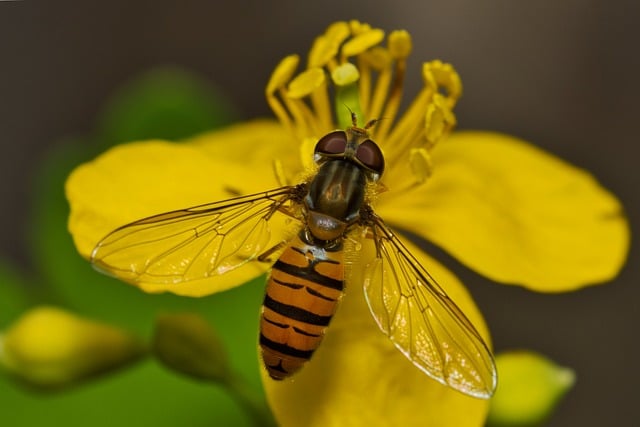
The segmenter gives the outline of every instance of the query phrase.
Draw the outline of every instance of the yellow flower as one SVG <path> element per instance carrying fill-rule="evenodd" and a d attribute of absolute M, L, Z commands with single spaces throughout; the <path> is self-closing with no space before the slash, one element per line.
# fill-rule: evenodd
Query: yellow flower
<path fill-rule="evenodd" d="M 279 63 L 266 88 L 267 100 L 279 121 L 257 120 L 200 136 L 180 144 L 149 140 L 120 146 L 77 168 L 68 179 L 66 189 L 71 208 L 69 227 L 78 250 L 86 259 L 103 236 L 121 225 L 146 216 L 280 187 L 283 183 L 294 184 L 313 173 L 313 148 L 318 139 L 332 130 L 351 126 L 350 109 L 360 121 L 379 119 L 368 131 L 384 152 L 387 167 L 374 196 L 375 211 L 391 225 L 437 243 L 467 265 L 494 280 L 546 292 L 566 291 L 614 278 L 627 256 L 629 231 L 619 202 L 587 173 L 514 138 L 489 132 L 450 133 L 456 122 L 453 109 L 461 93 L 461 81 L 451 65 L 433 60 L 422 67 L 424 86 L 399 117 L 407 57 L 411 51 L 411 38 L 405 31 L 394 31 L 385 39 L 383 31 L 355 21 L 334 23 L 313 44 L 304 71 L 295 76 L 300 57 L 290 55 Z M 355 260 L 350 285 L 322 344 L 306 367 L 289 382 L 264 381 L 274 414 L 282 425 L 483 425 L 488 407 L 487 402 L 460 394 L 422 375 L 378 329 L 361 295 L 362 270 Z M 171 291 L 182 295 L 199 296 L 222 291 L 262 274 L 268 266 L 250 263 L 223 276 L 177 283 L 156 284 L 130 280 L 147 292 Z M 480 314 L 464 287 L 449 271 L 412 244 L 406 245 L 441 285 L 488 342 L 488 333 Z M 273 232 L 288 226 L 285 220 L 271 225 Z"/>

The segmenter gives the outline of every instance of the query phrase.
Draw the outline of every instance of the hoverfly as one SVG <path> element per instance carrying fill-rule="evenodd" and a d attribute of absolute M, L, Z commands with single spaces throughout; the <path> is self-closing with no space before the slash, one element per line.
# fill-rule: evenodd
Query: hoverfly
<path fill-rule="evenodd" d="M 91 261 L 100 270 L 129 282 L 178 283 L 222 274 L 252 262 L 268 262 L 271 254 L 280 253 L 269 274 L 261 313 L 259 342 L 263 363 L 272 379 L 283 380 L 299 370 L 318 348 L 343 293 L 345 281 L 345 243 L 355 235 L 374 244 L 376 256 L 365 267 L 364 291 L 371 313 L 381 330 L 414 365 L 436 380 L 470 396 L 488 399 L 496 387 L 496 369 L 491 353 L 474 326 L 426 270 L 373 210 L 366 196 L 368 186 L 376 184 L 384 172 L 385 163 L 381 149 L 369 136 L 368 129 L 375 120 L 360 128 L 352 112 L 353 127 L 333 131 L 320 138 L 315 147 L 314 160 L 318 167 L 315 174 L 300 184 L 148 217 L 118 228 L 102 239 L 92 252 Z M 270 248 L 266 246 L 270 236 L 269 221 L 282 214 L 294 219 L 298 233 Z"/>

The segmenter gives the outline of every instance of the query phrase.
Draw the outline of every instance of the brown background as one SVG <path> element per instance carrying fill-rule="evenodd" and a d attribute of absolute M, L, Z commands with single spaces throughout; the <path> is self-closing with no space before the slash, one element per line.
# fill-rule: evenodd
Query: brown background
<path fill-rule="evenodd" d="M 51 145 L 63 137 L 91 132 L 105 98 L 130 77 L 157 64 L 177 64 L 195 71 L 219 86 L 246 118 L 270 114 L 261 94 L 270 70 L 283 55 L 306 51 L 314 37 L 332 20 L 358 18 L 385 29 L 405 28 L 413 34 L 415 48 L 409 82 L 419 85 L 419 61 L 438 57 L 454 64 L 462 76 L 466 92 L 457 110 L 460 127 L 498 130 L 520 136 L 592 172 L 623 201 L 633 227 L 639 223 L 638 171 L 640 108 L 639 3 L 631 1 L 547 0 L 533 2 L 460 0 L 444 2 L 418 1 L 261 1 L 205 2 L 140 2 L 104 1 L 99 4 L 27 1 L 0 3 L 0 190 L 2 230 L 0 237 L 2 256 L 29 267 L 24 240 L 30 178 Z M 537 295 L 517 288 L 496 285 L 458 268 L 489 321 L 497 348 L 529 347 L 577 370 L 578 381 L 549 426 L 627 426 L 637 421 L 640 348 L 638 334 L 640 304 L 638 252 L 633 249 L 627 266 L 613 284 L 564 295 Z"/>

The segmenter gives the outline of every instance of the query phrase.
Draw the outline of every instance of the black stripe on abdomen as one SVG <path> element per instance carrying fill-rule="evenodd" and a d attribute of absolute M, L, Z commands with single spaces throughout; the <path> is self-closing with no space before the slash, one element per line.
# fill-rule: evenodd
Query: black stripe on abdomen
<path fill-rule="evenodd" d="M 331 320 L 343 290 L 344 267 L 343 254 L 339 245 L 333 250 L 308 244 L 298 235 L 287 247 L 273 266 L 264 297 L 260 333 L 261 356 L 268 373 L 273 379 L 281 380 L 300 370 L 318 347 Z"/>
<path fill-rule="evenodd" d="M 289 264 L 279 259 L 273 266 L 273 269 L 281 271 L 289 275 L 299 278 L 304 279 L 317 284 L 341 291 L 343 290 L 344 286 L 343 281 L 326 276 L 315 271 L 313 262 L 307 268 Z M 323 260 L 319 262 L 329 262 Z"/>
<path fill-rule="evenodd" d="M 261 332 L 259 340 L 260 345 L 281 353 L 285 355 L 299 358 L 307 360 L 310 359 L 314 351 L 315 350 L 303 350 L 297 349 L 285 344 L 275 342 L 265 337 Z M 287 372 L 283 370 L 282 372 Z"/>
<path fill-rule="evenodd" d="M 289 305 L 275 300 L 267 294 L 264 299 L 263 305 L 266 307 L 283 316 L 297 321 L 313 325 L 322 326 L 328 326 L 332 317 L 333 316 L 322 316 L 295 306 Z"/>

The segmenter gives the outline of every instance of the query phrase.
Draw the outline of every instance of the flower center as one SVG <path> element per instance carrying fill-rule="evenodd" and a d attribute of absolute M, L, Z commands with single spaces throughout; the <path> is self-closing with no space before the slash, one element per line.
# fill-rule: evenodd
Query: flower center
<path fill-rule="evenodd" d="M 437 60 L 424 63 L 422 71 L 424 86 L 410 103 L 402 115 L 398 115 L 403 93 L 407 59 L 412 49 L 412 42 L 408 31 L 392 31 L 386 39 L 386 46 L 381 45 L 386 37 L 383 31 L 357 21 L 333 23 L 323 34 L 316 38 L 309 53 L 306 69 L 294 77 L 300 61 L 299 55 L 286 56 L 276 67 L 266 88 L 266 98 L 275 115 L 300 144 L 302 166 L 307 168 L 312 166 L 313 148 L 320 137 L 337 128 L 343 129 L 351 126 L 351 111 L 363 122 L 371 119 L 378 121 L 369 133 L 383 150 L 389 170 L 386 180 L 392 183 L 394 171 L 410 167 L 413 184 L 425 182 L 431 172 L 431 151 L 451 130 L 456 122 L 453 109 L 462 91 L 460 78 L 451 65 Z"/>

